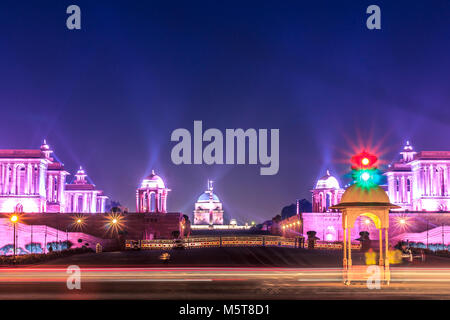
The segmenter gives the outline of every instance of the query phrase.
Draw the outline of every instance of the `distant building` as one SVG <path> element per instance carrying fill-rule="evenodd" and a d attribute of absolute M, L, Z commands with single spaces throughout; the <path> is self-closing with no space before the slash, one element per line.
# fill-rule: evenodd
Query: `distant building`
<path fill-rule="evenodd" d="M 96 190 L 95 186 L 87 181 L 87 176 L 84 170 L 80 166 L 80 168 L 75 176 L 75 180 L 71 184 L 67 184 L 65 188 L 66 208 L 68 212 L 87 213 L 96 213 L 105 212 L 105 206 L 107 197 L 103 195 L 103 192 L 99 190 Z"/>
<path fill-rule="evenodd" d="M 15 212 L 36 213 L 48 212 L 53 213 L 75 212 L 96 213 L 104 212 L 104 202 L 107 197 L 103 195 L 101 191 L 95 189 L 94 185 L 88 183 L 83 179 L 87 177 L 83 173 L 80 181 L 76 180 L 74 184 L 66 184 L 66 177 L 70 174 L 64 168 L 63 164 L 51 156 L 53 152 L 45 140 L 40 148 L 35 150 L 0 150 L 0 212 L 7 213 Z"/>
<path fill-rule="evenodd" d="M 213 182 L 208 179 L 208 189 L 204 193 L 200 195 L 195 204 L 194 217 L 194 225 L 223 225 L 224 223 L 223 215 L 224 213 L 221 202 L 217 195 L 213 193 Z"/>
<path fill-rule="evenodd" d="M 142 180 L 140 186 L 136 191 L 136 211 L 144 218 L 139 222 L 134 221 L 136 225 L 131 228 L 138 230 L 142 227 L 137 225 L 139 223 L 145 226 L 142 234 L 136 233 L 134 240 L 151 239 L 167 239 L 185 236 L 184 235 L 185 221 L 182 214 L 178 212 L 167 212 L 167 198 L 168 192 L 172 190 L 168 188 L 167 189 L 163 179 L 152 170 L 151 174 Z M 134 213 L 126 213 L 127 220 L 137 215 Z M 180 234 L 176 237 L 174 232 Z"/>
<path fill-rule="evenodd" d="M 339 182 L 335 177 L 331 175 L 327 169 L 326 175 L 319 179 L 316 184 L 315 188 L 312 190 L 313 212 L 327 212 L 331 211 L 330 207 L 339 203 L 344 192 L 344 189 L 340 188 Z"/>
<path fill-rule="evenodd" d="M 167 212 L 167 196 L 170 189 L 166 188 L 164 182 L 161 177 L 155 174 L 154 170 L 152 170 L 152 173 L 142 181 L 140 186 L 136 192 L 136 211 L 142 213 L 154 212 L 155 213 L 163 213 Z"/>

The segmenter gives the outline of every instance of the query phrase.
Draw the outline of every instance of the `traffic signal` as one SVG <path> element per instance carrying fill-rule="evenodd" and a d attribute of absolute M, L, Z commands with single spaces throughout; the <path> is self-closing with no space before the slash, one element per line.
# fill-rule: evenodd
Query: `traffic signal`
<path fill-rule="evenodd" d="M 355 155 L 351 158 L 351 162 L 353 163 L 352 169 L 369 169 L 374 167 L 374 165 L 377 161 L 378 160 L 376 156 L 369 153 L 365 151 L 364 151 L 359 154 Z"/>
<path fill-rule="evenodd" d="M 369 153 L 365 151 L 353 156 L 351 159 L 352 165 L 352 176 L 354 183 L 361 187 L 366 188 L 371 188 L 379 185 L 382 177 L 381 172 L 376 168 L 375 164 L 378 160 L 376 156 Z"/>

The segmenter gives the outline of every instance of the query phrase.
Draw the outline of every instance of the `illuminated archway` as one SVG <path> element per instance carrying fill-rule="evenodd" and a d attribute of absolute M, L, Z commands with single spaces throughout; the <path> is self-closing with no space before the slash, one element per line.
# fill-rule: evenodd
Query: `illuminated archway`
<path fill-rule="evenodd" d="M 352 267 L 351 244 L 351 231 L 354 227 L 356 221 L 358 217 L 363 216 L 369 218 L 373 221 L 375 226 L 379 231 L 380 254 L 379 255 L 379 265 L 389 269 L 388 248 L 389 209 L 399 207 L 391 203 L 385 191 L 380 187 L 375 187 L 369 190 L 353 185 L 345 191 L 340 203 L 331 208 L 342 211 L 342 224 L 344 232 L 343 247 L 343 263 L 344 269 L 348 269 Z M 385 249 L 383 255 L 383 232 L 384 236 Z"/>

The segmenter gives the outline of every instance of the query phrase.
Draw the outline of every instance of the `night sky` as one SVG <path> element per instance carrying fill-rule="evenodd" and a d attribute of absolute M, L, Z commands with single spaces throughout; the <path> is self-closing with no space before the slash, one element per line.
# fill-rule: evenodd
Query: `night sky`
<path fill-rule="evenodd" d="M 94 183 L 111 198 L 135 210 L 135 188 L 153 168 L 172 190 L 168 198 L 168 210 L 191 214 L 196 199 L 205 190 L 208 177 L 214 181 L 217 194 L 224 203 L 227 214 L 240 222 L 269 219 L 298 198 L 310 198 L 310 190 L 328 168 L 343 182 L 350 165 L 345 163 L 354 143 L 379 145 L 384 160 L 388 162 L 396 158 L 404 142 L 409 139 L 417 150 L 450 150 L 450 1 L 244 1 L 171 1 L 69 1 L 2 1 L 0 5 L 0 149 L 38 148 L 44 137 L 72 175 L 81 164 Z M 280 128 L 280 170 L 276 176 L 260 176 L 259 165 L 173 165 L 170 158 L 172 130 L 184 127 L 193 132 L 193 120 L 202 120 L 204 129 L 251 128 Z M 66 7 L 72 4 L 80 5 L 82 14 L 82 29 L 74 32 L 66 28 Z M 372 4 L 381 6 L 382 30 L 371 31 L 366 28 L 366 7 Z"/>

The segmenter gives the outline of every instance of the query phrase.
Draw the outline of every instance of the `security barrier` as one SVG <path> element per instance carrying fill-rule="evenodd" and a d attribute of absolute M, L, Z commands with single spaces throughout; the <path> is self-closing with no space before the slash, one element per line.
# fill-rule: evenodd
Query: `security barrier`
<path fill-rule="evenodd" d="M 342 250 L 343 248 L 342 242 L 329 242 L 317 241 L 314 246 L 315 250 L 316 249 L 337 250 L 338 249 Z M 361 247 L 361 245 L 359 244 L 352 243 L 352 250 L 359 250 Z M 304 247 L 307 248 L 308 248 L 308 241 L 305 241 L 305 243 Z"/>
<path fill-rule="evenodd" d="M 231 247 L 242 246 L 262 246 L 263 244 L 263 237 L 261 236 L 250 237 L 248 236 L 228 236 L 224 237 L 221 237 L 222 245 L 220 246 L 224 247 L 231 246 Z"/>
<path fill-rule="evenodd" d="M 247 247 L 251 246 L 282 247 L 297 248 L 301 247 L 308 248 L 308 241 L 303 241 L 303 237 L 290 238 L 286 238 L 278 236 L 223 236 L 221 237 L 192 237 L 184 239 L 170 240 L 161 239 L 151 240 L 127 240 L 125 247 L 127 250 L 138 249 L 149 250 L 153 249 L 160 250 L 167 250 L 176 247 L 183 247 L 187 249 L 196 248 L 219 247 Z M 342 250 L 342 242 L 332 242 L 316 241 L 314 249 L 335 250 Z M 351 248 L 354 250 L 359 250 L 362 245 L 353 243 Z"/>
<path fill-rule="evenodd" d="M 183 239 L 171 240 L 162 239 L 148 240 L 126 240 L 125 249 L 130 250 L 137 249 L 150 250 L 154 249 L 159 250 L 163 249 L 164 250 L 171 249 L 175 247 L 182 247 L 188 249 L 196 248 L 219 247 L 254 247 L 258 246 L 277 247 L 284 247 L 297 248 L 302 247 L 302 243 L 306 248 L 308 244 L 304 242 L 302 237 L 290 238 L 286 238 L 278 236 L 220 236 L 218 237 L 191 237 Z M 333 244 L 323 244 L 317 243 L 315 248 L 332 249 L 337 249 L 340 247 Z"/>

